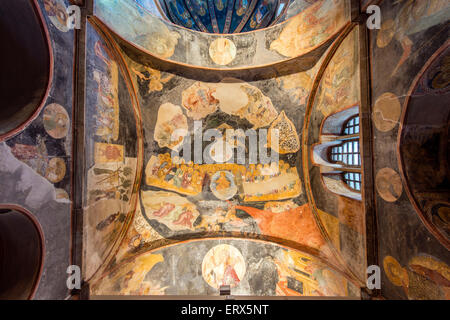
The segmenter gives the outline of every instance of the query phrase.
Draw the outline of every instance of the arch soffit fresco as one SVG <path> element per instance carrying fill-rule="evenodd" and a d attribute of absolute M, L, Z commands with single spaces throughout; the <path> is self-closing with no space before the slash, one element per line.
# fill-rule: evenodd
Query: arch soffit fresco
<path fill-rule="evenodd" d="M 322 47 L 329 45 L 350 23 L 350 1 L 344 0 L 339 0 L 335 3 L 328 0 L 320 0 L 295 16 L 277 25 L 249 32 L 236 34 L 211 34 L 188 29 L 160 19 L 143 8 L 133 0 L 124 0 L 112 5 L 106 0 L 96 0 L 94 7 L 94 17 L 98 24 L 109 31 L 128 45 L 145 54 L 166 62 L 193 68 L 216 70 L 246 70 L 274 65 L 296 59 L 317 51 Z M 323 6 L 330 5 L 334 6 L 322 16 L 316 17 L 319 22 L 315 25 L 307 25 L 306 18 L 313 16 Z M 315 32 L 314 27 L 327 22 L 328 28 L 323 32 Z M 232 61 L 225 64 L 215 63 L 223 59 Z M 319 37 L 312 37 L 316 33 L 321 33 Z M 218 46 L 214 45 L 219 40 Z M 302 30 L 308 30 L 307 34 Z M 298 41 L 303 38 L 307 40 Z M 222 49 L 213 48 L 217 46 Z"/>
<path fill-rule="evenodd" d="M 248 242 L 252 245 L 260 246 L 269 245 L 283 250 L 295 252 L 308 257 L 313 260 L 321 264 L 325 267 L 331 270 L 353 285 L 359 286 L 358 281 L 348 273 L 342 270 L 342 268 L 332 263 L 328 260 L 307 252 L 274 242 L 260 239 L 254 239 L 230 237 L 211 238 L 207 237 L 205 238 L 197 239 L 193 239 L 167 244 L 145 251 L 139 253 L 122 261 L 118 264 L 113 265 L 102 273 L 93 278 L 91 282 L 92 286 L 103 286 L 102 282 L 116 273 L 120 273 L 120 270 L 127 268 L 127 265 L 136 261 L 140 257 L 149 256 L 168 249 L 181 247 L 185 245 L 207 242 L 205 243 L 212 242 L 223 241 L 223 243 L 227 243 L 230 241 L 244 241 Z"/>
<path fill-rule="evenodd" d="M 319 212 L 313 193 L 310 181 L 311 179 L 309 172 L 309 165 L 312 158 L 312 151 L 311 147 L 308 143 L 309 138 L 310 120 L 317 99 L 318 91 L 324 75 L 333 58 L 343 43 L 351 33 L 358 30 L 356 24 L 349 24 L 339 35 L 338 37 L 328 50 L 326 56 L 319 69 L 313 82 L 313 86 L 307 102 L 304 122 L 302 132 L 302 139 L 301 143 L 303 152 L 301 161 L 302 161 L 305 188 L 305 192 L 315 220 L 323 236 L 326 240 L 332 250 L 332 254 L 343 268 L 347 274 L 351 275 L 351 279 L 357 279 L 358 282 L 363 285 L 365 281 L 358 276 L 355 271 L 348 264 L 333 242 L 332 239 L 320 217 Z M 355 104 L 360 105 L 359 101 Z M 351 106 L 341 106 L 344 107 L 353 107 Z M 321 186 L 324 186 L 323 181 Z"/>
<path fill-rule="evenodd" d="M 141 110 L 139 100 L 137 97 L 136 89 L 131 79 L 131 75 L 127 65 L 117 45 L 108 33 L 105 33 L 94 24 L 90 24 L 97 33 L 100 38 L 104 42 L 111 57 L 119 66 L 119 72 L 122 76 L 125 82 L 131 101 L 134 116 L 136 124 L 137 142 L 137 159 L 136 172 L 134 178 L 132 195 L 128 202 L 129 204 L 129 209 L 125 220 L 117 236 L 107 250 L 108 252 L 102 262 L 96 267 L 94 272 L 87 277 L 86 281 L 89 281 L 97 276 L 97 274 L 102 272 L 118 251 L 122 241 L 126 234 L 133 220 L 138 203 L 138 197 L 137 186 L 141 185 L 142 171 L 144 167 L 144 145 Z"/>

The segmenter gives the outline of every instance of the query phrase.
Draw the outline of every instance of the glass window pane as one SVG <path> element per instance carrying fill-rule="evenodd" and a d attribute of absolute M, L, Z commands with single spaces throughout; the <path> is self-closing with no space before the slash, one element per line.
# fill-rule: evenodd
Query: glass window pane
<path fill-rule="evenodd" d="M 349 185 L 351 188 L 355 188 L 355 186 L 354 182 L 350 181 L 349 184 Z"/>
<path fill-rule="evenodd" d="M 348 162 L 348 156 L 349 155 L 345 154 L 343 156 L 343 162 L 346 163 Z"/>
<path fill-rule="evenodd" d="M 348 143 L 348 149 L 349 151 L 348 152 L 352 153 L 353 152 L 352 149 L 352 143 Z"/>
<path fill-rule="evenodd" d="M 342 161 L 343 158 L 342 154 L 338 156 L 338 161 Z"/>
<path fill-rule="evenodd" d="M 359 116 L 355 118 L 355 124 L 358 125 L 359 123 Z"/>
<path fill-rule="evenodd" d="M 359 174 L 355 174 L 355 180 L 357 181 L 361 181 L 361 175 Z"/>
<path fill-rule="evenodd" d="M 355 129 L 355 133 L 359 133 L 359 126 L 356 126 Z"/>
<path fill-rule="evenodd" d="M 352 155 L 349 155 L 348 160 L 348 164 L 351 165 L 353 164 L 353 159 Z"/>
<path fill-rule="evenodd" d="M 350 173 L 348 174 L 349 180 L 354 180 L 354 173 Z"/>
<path fill-rule="evenodd" d="M 342 148 L 343 150 L 342 146 L 338 148 L 338 153 L 341 154 L 342 154 Z"/>
<path fill-rule="evenodd" d="M 354 141 L 353 144 L 353 151 L 355 152 L 359 152 L 359 143 L 358 141 Z"/>
<path fill-rule="evenodd" d="M 360 183 L 355 183 L 355 189 L 359 191 L 361 190 L 361 186 Z"/>
<path fill-rule="evenodd" d="M 353 157 L 353 162 L 355 165 L 359 165 L 359 161 L 358 163 L 359 158 L 358 154 L 354 154 Z"/>
<path fill-rule="evenodd" d="M 347 144 L 345 143 L 343 147 L 343 152 L 346 153 L 348 152 Z"/>

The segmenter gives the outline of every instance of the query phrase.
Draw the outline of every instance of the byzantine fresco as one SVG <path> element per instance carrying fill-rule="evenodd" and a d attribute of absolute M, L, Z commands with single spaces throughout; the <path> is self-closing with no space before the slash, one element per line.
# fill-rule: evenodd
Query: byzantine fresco
<path fill-rule="evenodd" d="M 91 294 L 209 294 L 219 286 L 217 276 L 208 271 L 196 292 L 169 289 L 165 283 L 150 282 L 143 287 L 138 287 L 151 267 L 167 261 L 163 254 L 153 252 L 161 247 L 184 247 L 179 242 L 197 240 L 200 246 L 205 246 L 200 239 L 229 237 L 271 241 L 294 248 L 328 261 L 347 274 L 362 272 L 365 261 L 363 248 L 364 236 L 361 204 L 339 198 L 339 212 L 328 213 L 328 207 L 316 208 L 306 199 L 304 173 L 300 164 L 303 151 L 300 144 L 305 112 L 314 80 L 327 54 L 323 54 L 308 68 L 283 68 L 257 70 L 252 77 L 240 72 L 229 73 L 205 72 L 192 68 L 184 73 L 150 55 L 141 55 L 119 39 L 120 49 L 137 95 L 141 111 L 143 131 L 144 154 L 137 206 L 125 233 L 115 234 L 110 228 L 106 233 L 118 239 L 101 273 L 97 273 L 91 282 L 96 284 L 91 288 Z M 322 78 L 315 109 L 321 119 L 343 106 L 357 102 L 359 98 L 358 47 L 356 31 L 345 39 Z M 268 295 L 298 295 L 304 288 L 303 295 L 353 295 L 360 290 L 353 286 L 349 294 L 346 285 L 336 285 L 332 291 L 317 291 L 317 283 L 310 287 L 285 278 L 293 272 L 281 262 L 269 272 L 280 276 L 284 284 L 279 283 L 268 291 Z M 242 278 L 248 268 L 253 268 L 256 262 L 237 253 L 232 249 L 220 247 L 208 253 L 202 269 L 215 269 L 213 255 L 221 255 L 225 252 L 235 252 L 234 256 L 227 259 L 237 264 L 232 277 Z M 330 9 L 330 4 L 320 1 L 310 7 L 321 13 Z M 263 294 L 263 290 L 247 288 L 241 294 Z M 181 270 L 179 276 L 184 278 L 186 270 Z M 110 32 L 102 24 L 98 23 L 101 29 Z M 290 50 L 303 50 L 294 46 Z M 225 279 L 222 273 L 219 282 Z M 228 46 L 225 42 L 217 46 Z M 133 265 L 139 266 L 132 272 Z"/>
<path fill-rule="evenodd" d="M 133 222 L 119 249 L 111 266 L 129 258 L 165 243 L 198 237 L 232 235 L 232 236 L 275 239 L 310 249 L 322 256 L 330 256 L 330 251 L 316 224 L 310 208 L 303 195 L 304 185 L 297 164 L 300 154 L 299 132 L 302 125 L 301 119 L 293 116 L 298 108 L 298 102 L 303 101 L 301 108 L 305 108 L 306 98 L 302 95 L 309 91 L 318 66 L 301 74 L 294 74 L 261 81 L 247 82 L 233 78 L 226 78 L 219 82 L 209 82 L 204 79 L 188 79 L 172 73 L 158 71 L 158 78 L 170 80 L 160 84 L 162 90 L 149 90 L 151 75 L 157 73 L 153 66 L 143 65 L 130 58 L 126 58 L 141 100 L 145 145 L 145 168 L 140 190 L 139 205 Z M 245 136 L 245 130 L 251 130 L 272 129 L 279 130 L 279 144 L 261 143 L 268 148 L 265 161 L 259 154 L 253 164 L 249 154 L 259 152 L 253 149 L 259 143 Z M 206 158 L 198 162 L 195 158 L 196 138 L 206 133 L 208 129 L 215 129 L 224 135 L 208 141 L 200 141 L 200 153 Z M 246 155 L 240 164 L 237 159 L 238 149 Z M 271 161 L 270 154 L 278 153 L 279 161 Z M 190 149 L 192 153 L 188 159 L 185 153 Z M 292 95 L 284 94 L 286 87 Z M 229 139 L 232 133 L 237 139 Z"/>
<path fill-rule="evenodd" d="M 402 288 L 405 295 L 411 300 L 450 300 L 450 267 L 445 263 L 432 256 L 421 254 L 411 258 L 407 266 L 403 267 L 396 259 L 391 256 L 385 256 L 383 260 L 383 268 L 386 275 L 390 282 L 397 287 Z"/>
<path fill-rule="evenodd" d="M 248 68 L 276 63 L 307 54 L 320 55 L 319 48 L 328 46 L 330 42 L 350 21 L 350 1 L 344 0 L 320 0 L 313 3 L 307 2 L 297 8 L 297 14 L 289 20 L 275 25 L 267 29 L 253 30 L 259 26 L 255 19 L 263 14 L 256 12 L 254 17 L 250 17 L 247 30 L 253 32 L 238 33 L 231 35 L 217 35 L 204 32 L 193 32 L 188 25 L 194 26 L 199 20 L 194 21 L 190 16 L 184 19 L 182 25 L 188 29 L 166 22 L 153 13 L 143 1 L 125 0 L 121 1 L 95 0 L 94 15 L 105 25 L 127 42 L 152 55 L 172 62 L 186 64 L 190 66 L 219 69 Z"/>
<path fill-rule="evenodd" d="M 247 32 L 267 27 L 284 18 L 284 14 L 288 6 L 287 0 L 280 2 L 276 0 L 254 0 L 238 1 L 236 4 L 234 0 L 219 0 L 210 2 L 200 1 L 166 0 L 160 0 L 158 1 L 166 16 L 174 23 L 182 26 L 188 29 L 210 33 L 216 33 L 221 34 Z"/>
<path fill-rule="evenodd" d="M 330 172 L 331 168 L 326 168 L 316 163 L 312 154 L 314 145 L 329 141 L 322 131 L 324 120 L 339 111 L 345 110 L 358 104 L 360 100 L 359 47 L 358 28 L 354 27 L 338 46 L 329 63 L 321 76 L 318 88 L 312 103 L 304 138 L 305 148 L 308 148 L 308 156 L 303 158 L 306 184 L 306 191 L 309 197 L 314 214 L 320 222 L 329 240 L 333 243 L 333 247 L 346 265 L 358 278 L 361 282 L 365 282 L 366 259 L 365 244 L 365 233 L 364 210 L 361 200 L 346 195 L 349 189 L 341 183 L 322 174 Z M 335 191 L 342 190 L 342 194 Z"/>
<path fill-rule="evenodd" d="M 450 260 L 448 241 L 448 163 L 446 159 L 448 152 L 448 90 L 447 71 L 450 6 L 447 1 L 421 1 L 381 2 L 381 9 L 385 19 L 380 30 L 371 32 L 372 93 L 374 134 L 374 163 L 376 198 L 379 234 L 379 261 L 382 266 L 382 295 L 388 299 L 449 299 L 448 293 L 449 283 L 448 267 Z"/>
<path fill-rule="evenodd" d="M 105 261 L 127 226 L 136 206 L 136 196 L 133 190 L 138 182 L 139 169 L 140 135 L 132 99 L 128 91 L 123 74 L 110 46 L 101 38 L 92 26 L 88 23 L 87 30 L 87 72 L 86 79 L 87 85 L 90 89 L 86 98 L 85 127 L 85 158 L 86 168 L 84 202 L 84 239 L 85 243 L 84 256 L 84 275 L 86 279 L 92 277 Z"/>
<path fill-rule="evenodd" d="M 334 33 L 344 26 L 349 19 L 349 2 L 342 0 L 335 1 L 319 0 L 314 3 L 296 16 L 287 22 L 285 27 L 281 32 L 278 38 L 271 42 L 270 49 L 276 51 L 286 57 L 295 57 L 304 54 L 325 41 Z"/>
<path fill-rule="evenodd" d="M 158 249 L 136 256 L 131 260 L 115 266 L 113 271 L 94 284 L 92 290 L 95 295 L 214 295 L 221 285 L 230 285 L 233 295 L 276 296 L 322 296 L 349 297 L 358 298 L 358 288 L 343 275 L 314 257 L 299 251 L 285 248 L 281 246 L 259 241 L 222 239 L 220 240 L 207 240 L 187 242 Z"/>
<path fill-rule="evenodd" d="M 230 281 L 235 294 L 356 296 L 361 285 L 365 268 L 365 235 L 362 203 L 348 198 L 335 196 L 316 187 L 321 183 L 320 176 L 311 169 L 311 183 L 306 180 L 301 161 L 308 149 L 301 148 L 302 134 L 317 138 L 318 132 L 302 132 L 311 91 L 321 66 L 329 52 L 313 58 L 310 67 L 304 67 L 302 55 L 323 44 L 346 24 L 347 1 L 316 1 L 278 30 L 270 29 L 262 47 L 248 51 L 266 55 L 268 64 L 292 57 L 302 67 L 289 69 L 288 64 L 254 71 L 250 75 L 245 72 L 222 73 L 216 70 L 206 72 L 187 66 L 186 73 L 179 71 L 171 61 L 186 62 L 188 51 L 185 46 L 184 30 L 167 25 L 158 20 L 154 25 L 161 30 L 165 51 L 153 55 L 147 46 L 144 54 L 118 38 L 116 47 L 129 74 L 131 84 L 117 71 L 107 45 L 91 44 L 96 63 L 110 83 L 118 75 L 119 90 L 111 89 L 107 92 L 125 92 L 123 82 L 134 88 L 140 109 L 138 121 L 142 123 L 144 149 L 142 163 L 134 159 L 135 167 L 129 163 L 132 153 L 128 150 L 139 138 L 132 135 L 123 140 L 120 133 L 123 127 L 134 128 L 123 111 L 129 103 L 124 94 L 117 100 L 113 94 L 107 110 L 109 129 L 103 137 L 93 133 L 87 191 L 87 196 L 94 190 L 92 198 L 93 217 L 90 228 L 96 231 L 97 243 L 92 250 L 99 258 L 91 264 L 92 272 L 104 261 L 101 272 L 96 273 L 91 282 L 91 293 L 95 295 L 110 294 L 213 294 L 220 284 Z M 345 37 L 322 75 L 313 102 L 312 130 L 319 130 L 322 120 L 332 113 L 359 102 L 359 55 L 358 33 L 356 28 Z M 196 60 L 202 67 L 212 66 L 210 59 L 226 66 L 255 65 L 249 60 L 241 60 L 239 43 L 245 35 L 236 35 L 219 41 Z M 301 267 L 313 282 L 303 281 L 289 263 L 297 254 L 296 250 L 326 261 L 345 274 L 350 275 L 355 283 L 351 285 L 331 270 L 316 273 L 309 268 Z M 132 167 L 130 177 L 140 170 L 139 183 L 133 191 L 115 186 L 116 195 L 108 194 L 108 186 L 102 186 L 107 171 L 118 164 Z M 192 271 L 188 265 L 199 269 L 193 283 L 187 283 L 177 289 L 170 286 L 171 280 L 160 275 L 150 278 L 151 271 L 176 268 L 179 277 L 189 279 Z M 253 259 L 235 242 L 247 246 L 262 246 L 253 240 L 271 241 L 275 251 L 269 256 L 281 258 Z M 105 15 L 108 10 L 102 1 L 97 1 L 95 25 L 105 33 L 118 16 Z M 298 28 L 306 25 L 306 19 L 313 30 L 315 24 L 325 26 L 318 37 L 308 38 L 308 43 L 290 42 L 289 37 L 298 38 Z M 263 274 L 267 271 L 274 279 L 268 289 L 240 281 L 251 273 Z M 127 190 L 125 203 L 137 191 L 136 207 L 132 215 L 118 209 L 123 201 L 122 188 Z M 136 31 L 120 23 L 113 30 L 136 44 Z M 173 255 L 182 256 L 173 250 L 197 253 L 184 262 L 175 262 Z M 208 40 L 191 38 L 207 35 L 188 32 L 189 39 L 202 47 Z M 123 170 L 113 177 L 123 183 L 129 169 L 119 167 Z M 123 11 L 115 9 L 113 14 L 125 14 L 133 3 L 123 2 Z M 337 14 L 335 26 L 324 16 L 331 11 Z M 324 195 L 324 202 L 308 200 L 312 184 L 314 198 Z M 224 237 L 245 238 L 225 245 Z M 155 47 L 160 36 L 147 34 Z M 92 119 L 97 119 L 98 108 L 91 107 Z M 222 48 L 229 48 L 228 54 L 215 55 Z M 89 85 L 96 88 L 96 80 L 104 77 L 97 75 Z M 258 265 L 271 265 L 257 272 Z M 119 119 L 114 118 L 118 101 Z M 257 37 L 258 31 L 245 36 Z M 114 130 L 118 122 L 119 136 Z M 280 244 L 293 249 L 281 249 Z M 325 279 L 335 279 L 333 285 Z"/>

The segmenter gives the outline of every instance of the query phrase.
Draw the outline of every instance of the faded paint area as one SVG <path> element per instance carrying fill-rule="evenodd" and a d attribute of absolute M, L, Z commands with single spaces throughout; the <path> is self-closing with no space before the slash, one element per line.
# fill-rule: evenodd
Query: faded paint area
<path fill-rule="evenodd" d="M 312 5 L 304 6 L 304 10 L 290 20 L 268 28 L 239 34 L 227 35 L 218 35 L 194 31 L 177 26 L 162 20 L 144 10 L 133 0 L 116 1 L 98 0 L 95 4 L 95 16 L 108 26 L 113 31 L 128 42 L 152 55 L 177 63 L 182 63 L 194 67 L 200 67 L 220 69 L 243 69 L 263 65 L 268 65 L 284 61 L 288 58 L 298 57 L 313 52 L 320 46 L 326 46 L 327 42 L 336 36 L 343 27 L 349 23 L 350 17 L 350 9 L 347 0 L 320 0 Z"/>
<path fill-rule="evenodd" d="M 233 295 L 282 296 L 306 296 L 359 297 L 358 291 L 352 283 L 339 273 L 315 258 L 296 250 L 287 249 L 280 246 L 259 241 L 222 239 L 187 242 L 147 252 L 136 257 L 132 260 L 115 266 L 114 271 L 93 284 L 93 294 L 98 295 L 215 295 L 219 285 L 227 284 L 232 287 Z"/>

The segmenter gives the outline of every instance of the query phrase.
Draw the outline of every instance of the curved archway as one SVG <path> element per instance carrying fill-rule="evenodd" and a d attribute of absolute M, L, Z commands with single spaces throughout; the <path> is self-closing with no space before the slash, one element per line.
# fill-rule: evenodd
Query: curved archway
<path fill-rule="evenodd" d="M 410 90 L 404 106 L 401 121 L 401 129 L 398 134 L 398 157 L 400 170 L 407 195 L 414 206 L 420 218 L 428 229 L 446 248 L 450 248 L 450 205 L 448 201 L 448 193 L 450 189 L 450 168 L 449 163 L 450 155 L 448 151 L 450 132 L 450 108 L 448 104 L 448 99 L 450 95 L 450 85 L 448 81 L 450 54 L 450 43 L 446 42 L 429 60 L 417 77 Z"/>
<path fill-rule="evenodd" d="M 7 205 L 0 205 L 0 300 L 8 299 L 19 300 L 31 299 L 36 291 L 42 271 L 44 256 L 44 243 L 43 234 L 38 223 L 28 211 L 20 207 Z"/>
<path fill-rule="evenodd" d="M 21 130 L 37 116 L 48 94 L 52 75 L 52 55 L 45 24 L 38 7 L 34 1 L 21 0 L 2 1 L 2 9 L 0 13 L 0 42 L 7 44 L 2 49 L 0 85 L 0 95 L 2 99 L 2 106 L 0 110 L 0 141 L 12 136 Z"/>

